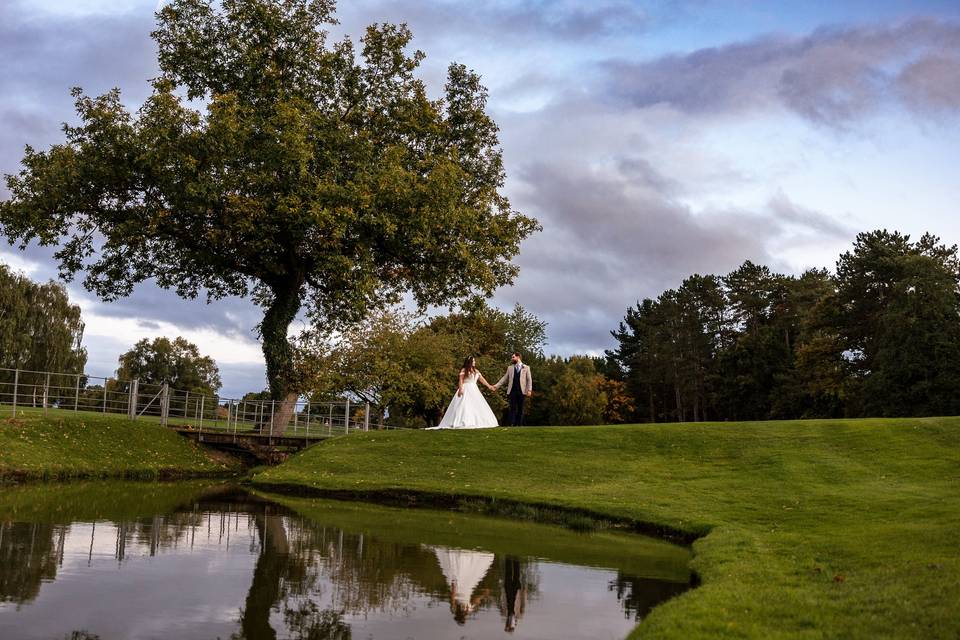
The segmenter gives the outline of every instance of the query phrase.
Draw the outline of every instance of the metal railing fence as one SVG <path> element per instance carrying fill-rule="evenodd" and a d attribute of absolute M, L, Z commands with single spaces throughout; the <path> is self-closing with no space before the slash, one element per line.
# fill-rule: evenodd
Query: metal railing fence
<path fill-rule="evenodd" d="M 171 388 L 168 384 L 146 384 L 136 380 L 124 380 L 81 373 L 60 373 L 0 367 L 0 412 L 9 411 L 15 418 L 18 411 L 46 411 L 55 410 L 123 415 L 132 420 L 150 420 L 165 425 L 198 429 L 202 431 L 223 431 L 235 433 L 277 433 L 282 426 L 285 435 L 319 438 L 362 430 L 398 428 L 376 422 L 369 403 L 359 403 L 343 398 L 320 402 L 298 400 L 285 425 L 276 424 L 282 414 L 280 402 L 271 400 L 232 398 Z"/>

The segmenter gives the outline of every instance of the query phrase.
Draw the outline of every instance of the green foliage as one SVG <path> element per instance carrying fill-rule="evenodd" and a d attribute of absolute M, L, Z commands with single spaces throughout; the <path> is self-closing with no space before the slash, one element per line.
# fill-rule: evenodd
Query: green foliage
<path fill-rule="evenodd" d="M 374 405 L 382 416 L 389 413 L 392 423 L 417 426 L 430 421 L 437 408 L 443 406 L 456 380 L 456 345 L 449 335 L 430 332 L 410 314 L 399 311 L 389 311 L 374 315 L 332 338 L 313 343 L 300 351 L 310 354 L 303 369 L 315 372 L 311 380 L 311 398 L 317 401 L 345 394 Z"/>
<path fill-rule="evenodd" d="M 84 327 L 79 306 L 70 304 L 65 288 L 60 284 L 53 282 L 38 284 L 19 274 L 13 273 L 6 265 L 0 264 L 0 367 L 68 373 L 82 373 L 88 355 L 81 345 Z"/>
<path fill-rule="evenodd" d="M 955 392 L 960 382 L 960 264 L 956 246 L 941 246 L 939 239 L 928 234 L 913 243 L 908 236 L 884 231 L 858 235 L 852 251 L 844 253 L 839 260 L 837 274 L 839 308 L 838 317 L 839 331 L 852 355 L 851 364 L 860 387 L 863 412 L 876 415 L 953 415 L 960 412 L 960 400 Z"/>
<path fill-rule="evenodd" d="M 956 490 L 960 460 L 960 419 L 938 419 L 889 419 L 505 429 L 469 431 L 365 433 L 329 440 L 255 476 L 253 483 L 328 490 L 471 497 L 580 510 L 618 520 L 670 527 L 704 536 L 695 543 L 693 566 L 702 580 L 702 585 L 654 609 L 635 631 L 643 638 L 946 638 L 960 635 L 954 603 L 960 599 L 960 561 L 955 550 L 960 521 L 960 495 Z"/>
<path fill-rule="evenodd" d="M 573 358 L 564 368 L 559 377 L 546 395 L 546 401 L 549 408 L 548 424 L 565 425 L 596 425 L 602 423 L 607 402 L 606 394 L 598 385 L 598 381 L 603 379 L 597 375 L 592 361 L 587 358 Z"/>
<path fill-rule="evenodd" d="M 615 333 L 619 348 L 609 354 L 622 368 L 625 380 L 636 401 L 637 417 L 651 422 L 666 420 L 749 419 L 875 415 L 951 415 L 960 412 L 960 401 L 952 390 L 960 384 L 960 282 L 957 248 L 944 246 L 927 234 L 915 243 L 901 234 L 880 231 L 859 235 L 852 250 L 841 256 L 835 277 L 825 270 L 812 269 L 797 277 L 773 273 L 768 268 L 747 262 L 725 277 L 692 275 L 677 288 L 631 308 Z"/>
<path fill-rule="evenodd" d="M 543 349 L 547 342 L 546 323 L 525 309 L 518 303 L 510 313 L 491 307 L 482 302 L 472 301 L 459 311 L 432 319 L 429 325 L 430 329 L 437 334 L 448 334 L 456 337 L 460 344 L 464 357 L 471 355 L 477 358 L 479 364 L 488 368 L 508 363 L 513 352 L 518 351 L 526 361 L 543 355 Z"/>
<path fill-rule="evenodd" d="M 11 197 L 0 205 L 0 230 L 13 242 L 60 246 L 56 254 L 64 278 L 85 270 L 84 285 L 107 301 L 129 294 L 135 285 L 149 278 L 187 298 L 204 292 L 209 299 L 253 293 L 265 312 L 260 327 L 272 396 L 289 400 L 302 387 L 286 329 L 302 308 L 322 331 L 346 326 L 407 292 L 421 305 L 451 302 L 490 292 L 514 279 L 518 268 L 510 262 L 523 240 L 538 228 L 535 221 L 512 210 L 501 190 L 505 176 L 495 123 L 486 113 L 487 94 L 476 75 L 457 63 L 450 65 L 443 97 L 429 100 L 423 82 L 414 76 L 424 54 L 410 50 L 412 35 L 405 25 L 371 25 L 357 45 L 349 39 L 329 43 L 326 29 L 334 22 L 332 1 L 317 0 L 173 0 L 159 11 L 156 31 L 160 72 L 150 96 L 135 114 L 126 109 L 117 90 L 94 98 L 74 89 L 79 125 L 64 126 L 66 141 L 42 152 L 27 147 L 21 173 L 6 178 Z"/>
<path fill-rule="evenodd" d="M 131 349 L 120 356 L 117 378 L 123 381 L 137 379 L 143 384 L 159 384 L 168 383 L 172 389 L 212 395 L 216 394 L 222 386 L 217 365 L 211 357 L 201 355 L 198 347 L 180 336 L 171 341 L 165 337 L 158 337 L 151 341 L 145 338 L 137 342 Z"/>
<path fill-rule="evenodd" d="M 240 402 L 252 402 L 250 403 L 268 401 L 272 398 L 271 397 L 269 390 L 266 389 L 259 392 L 248 392 L 243 395 Z"/>

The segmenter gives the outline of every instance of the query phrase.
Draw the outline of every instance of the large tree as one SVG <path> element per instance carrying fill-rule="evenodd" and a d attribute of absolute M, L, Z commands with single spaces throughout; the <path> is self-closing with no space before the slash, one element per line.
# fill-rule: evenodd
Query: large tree
<path fill-rule="evenodd" d="M 913 242 L 908 235 L 882 230 L 858 235 L 851 250 L 841 255 L 837 265 L 838 327 L 846 343 L 859 386 L 863 412 L 873 415 L 954 415 L 960 408 L 955 390 L 960 383 L 960 257 L 956 246 L 943 245 L 938 237 L 928 234 Z"/>
<path fill-rule="evenodd" d="M 450 65 L 443 98 L 431 99 L 415 74 L 424 54 L 409 50 L 412 35 L 405 25 L 370 25 L 357 47 L 349 38 L 329 43 L 326 28 L 335 22 L 333 0 L 175 0 L 161 9 L 153 36 L 158 45 L 160 74 L 148 99 L 134 115 L 123 106 L 118 90 L 94 98 L 74 89 L 80 125 L 65 127 L 66 141 L 42 152 L 27 147 L 21 173 L 7 178 L 11 199 L 0 204 L 0 228 L 13 242 L 57 245 L 62 277 L 86 271 L 85 286 L 107 301 L 129 294 L 135 285 L 149 278 L 187 298 L 253 295 L 265 312 L 260 328 L 271 396 L 285 401 L 273 428 L 283 429 L 300 387 L 287 327 L 302 310 L 324 330 L 350 323 L 409 292 L 420 306 L 485 294 L 512 281 L 518 269 L 510 263 L 522 240 L 538 229 L 535 221 L 514 211 L 500 191 L 505 178 L 496 125 L 485 111 L 487 94 L 477 75 L 458 64 Z"/>

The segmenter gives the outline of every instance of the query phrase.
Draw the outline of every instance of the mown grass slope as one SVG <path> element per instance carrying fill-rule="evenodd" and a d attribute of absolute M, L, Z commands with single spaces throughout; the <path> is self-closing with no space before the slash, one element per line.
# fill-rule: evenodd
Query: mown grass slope
<path fill-rule="evenodd" d="M 28 411 L 18 413 L 16 419 L 5 414 L 0 419 L 0 480 L 26 480 L 121 477 L 150 478 L 207 475 L 229 472 L 235 468 L 234 462 L 222 456 L 215 456 L 169 429 L 147 421 L 131 421 L 122 416 L 85 413 Z"/>
<path fill-rule="evenodd" d="M 393 490 L 512 500 L 590 511 L 624 520 L 651 523 L 704 536 L 695 542 L 693 566 L 704 584 L 658 608 L 635 630 L 638 637 L 665 638 L 718 637 L 789 638 L 960 638 L 960 553 L 960 418 L 937 419 L 845 420 L 647 425 L 577 428 L 539 428 L 428 432 L 370 432 L 329 440 L 253 477 L 260 486 L 363 492 Z"/>

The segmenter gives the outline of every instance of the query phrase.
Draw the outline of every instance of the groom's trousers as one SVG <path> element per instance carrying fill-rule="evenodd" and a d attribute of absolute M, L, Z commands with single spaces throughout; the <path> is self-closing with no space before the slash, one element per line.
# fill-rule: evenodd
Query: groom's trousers
<path fill-rule="evenodd" d="M 509 421 L 512 426 L 523 426 L 524 414 L 525 396 L 521 393 L 512 392 L 509 396 Z"/>

